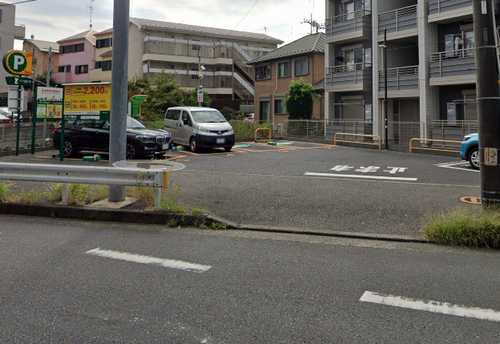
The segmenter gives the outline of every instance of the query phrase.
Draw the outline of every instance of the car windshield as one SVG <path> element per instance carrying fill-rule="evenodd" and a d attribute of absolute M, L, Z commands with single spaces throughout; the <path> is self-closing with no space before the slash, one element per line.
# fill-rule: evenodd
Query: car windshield
<path fill-rule="evenodd" d="M 226 122 L 226 120 L 222 114 L 219 111 L 215 110 L 201 110 L 197 111 L 191 111 L 194 121 L 198 123 L 222 123 Z"/>
<path fill-rule="evenodd" d="M 145 129 L 145 127 L 142 123 L 137 120 L 130 117 L 127 117 L 127 128 L 130 129 Z"/>

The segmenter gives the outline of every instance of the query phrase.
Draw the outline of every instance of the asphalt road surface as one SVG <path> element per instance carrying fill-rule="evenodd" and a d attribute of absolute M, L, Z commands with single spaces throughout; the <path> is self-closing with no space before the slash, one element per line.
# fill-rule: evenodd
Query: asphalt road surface
<path fill-rule="evenodd" d="M 463 206 L 458 200 L 463 196 L 479 196 L 479 173 L 469 169 L 455 158 L 395 152 L 381 152 L 373 150 L 344 147 L 331 148 L 327 146 L 303 143 L 279 148 L 258 146 L 250 148 L 250 151 L 238 150 L 232 154 L 209 154 L 188 155 L 178 160 L 186 165 L 185 170 L 175 174 L 174 182 L 181 187 L 180 198 L 184 203 L 203 208 L 237 223 L 283 227 L 296 227 L 326 230 L 419 236 L 422 225 L 430 215 Z"/>
<path fill-rule="evenodd" d="M 291 145 L 276 147 L 265 144 L 256 144 L 243 148 L 237 148 L 229 154 L 222 151 L 197 154 L 186 152 L 171 153 L 171 158 L 187 166 L 184 170 L 174 173 L 172 180 L 179 202 L 191 207 L 201 208 L 239 224 L 294 228 L 400 235 L 422 237 L 421 229 L 426 220 L 434 214 L 465 206 L 458 200 L 464 196 L 480 196 L 480 177 L 478 172 L 470 169 L 456 158 L 345 147 L 338 147 L 309 143 L 295 143 Z M 39 163 L 58 163 L 52 156 L 53 152 L 43 152 L 35 156 L 5 157 L 3 161 L 29 161 Z M 93 164 L 77 159 L 69 159 L 64 163 L 75 164 Z M 107 161 L 100 161 L 97 165 L 107 165 Z"/>
<path fill-rule="evenodd" d="M 0 287 L 0 342 L 5 343 L 284 343 L 500 343 L 500 281 L 499 252 L 450 249 L 428 245 L 388 243 L 290 235 L 167 229 L 107 223 L 94 223 L 0 216 L 0 268 L 2 272 Z"/>

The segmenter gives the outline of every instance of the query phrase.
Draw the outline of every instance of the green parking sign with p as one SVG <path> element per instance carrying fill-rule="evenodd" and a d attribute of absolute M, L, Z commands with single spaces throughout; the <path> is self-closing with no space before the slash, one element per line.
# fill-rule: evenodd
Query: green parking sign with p
<path fill-rule="evenodd" d="M 3 65 L 5 69 L 9 74 L 14 75 L 19 75 L 28 76 L 32 74 L 32 53 L 28 53 L 21 51 L 15 50 L 11 50 L 4 56 L 3 61 Z"/>

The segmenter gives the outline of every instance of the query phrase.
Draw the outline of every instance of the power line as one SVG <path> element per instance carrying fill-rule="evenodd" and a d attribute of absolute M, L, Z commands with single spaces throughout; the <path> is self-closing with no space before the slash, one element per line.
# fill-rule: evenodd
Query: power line
<path fill-rule="evenodd" d="M 242 18 L 237 24 L 235 27 L 237 28 L 247 19 L 250 14 L 254 9 L 259 1 L 260 0 L 254 0 L 254 2 L 247 12 L 246 13 Z"/>

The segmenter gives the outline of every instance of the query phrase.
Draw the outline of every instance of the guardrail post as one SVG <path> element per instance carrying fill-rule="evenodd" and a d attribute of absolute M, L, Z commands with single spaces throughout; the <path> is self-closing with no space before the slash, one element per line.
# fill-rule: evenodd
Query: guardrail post
<path fill-rule="evenodd" d="M 155 200 L 154 205 L 156 209 L 160 209 L 161 208 L 162 194 L 162 189 L 161 187 L 157 187 L 156 189 L 155 187 Z"/>

